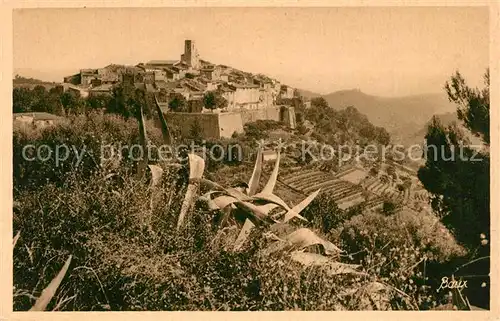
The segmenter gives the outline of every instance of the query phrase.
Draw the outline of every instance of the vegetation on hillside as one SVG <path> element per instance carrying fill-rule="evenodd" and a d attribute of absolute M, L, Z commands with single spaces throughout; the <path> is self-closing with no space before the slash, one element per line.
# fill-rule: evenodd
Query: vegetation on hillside
<path fill-rule="evenodd" d="M 29 310 L 41 291 L 57 273 L 69 254 L 72 258 L 66 277 L 46 309 L 69 310 L 321 310 L 412 309 L 437 305 L 444 297 L 425 287 L 408 286 L 417 282 L 420 257 L 409 255 L 395 267 L 388 260 L 383 271 L 372 267 L 372 262 L 352 256 L 351 244 L 363 245 L 359 237 L 372 237 L 363 230 L 359 236 L 347 232 L 359 218 L 359 211 L 343 215 L 328 198 L 310 199 L 298 209 L 290 212 L 307 220 L 273 222 L 277 213 L 264 214 L 262 206 L 271 209 L 289 206 L 265 190 L 273 191 L 272 185 L 265 187 L 262 196 L 245 196 L 234 189 L 200 191 L 205 197 L 190 207 L 183 196 L 203 171 L 192 174 L 198 165 L 186 164 L 187 168 L 156 163 L 163 175 L 158 176 L 151 166 L 148 176 L 138 180 L 139 164 L 123 154 L 122 161 L 92 162 L 93 157 L 76 167 L 72 156 L 64 170 L 50 173 L 50 166 L 34 162 L 23 162 L 16 174 L 14 231 L 21 231 L 14 253 L 14 310 Z M 143 124 L 138 132 L 131 122 L 108 115 L 92 114 L 75 117 L 69 124 L 46 128 L 39 131 L 24 127 L 14 131 L 15 151 L 28 142 L 37 145 L 66 139 L 78 149 L 88 145 L 89 155 L 99 157 L 97 147 L 105 139 L 124 144 L 142 141 L 147 126 L 147 137 L 153 141 L 166 137 L 159 130 Z M 437 251 L 443 255 L 434 258 L 448 259 L 461 251 L 451 238 L 428 248 L 419 228 L 407 230 L 411 237 L 401 237 L 386 233 L 387 239 L 404 243 L 417 239 L 422 253 Z M 231 249 L 242 234 L 247 240 L 239 252 Z M 249 183 L 250 189 L 259 181 L 257 164 Z M 248 235 L 242 232 L 249 217 L 255 227 Z M 234 210 L 228 222 L 226 205 L 239 204 Z M 293 240 L 302 233 L 309 235 L 300 244 Z M 264 201 L 251 206 L 243 197 Z M 276 165 L 269 181 L 274 181 L 278 173 Z M 425 226 L 431 223 L 415 217 L 416 221 Z M 292 247 L 280 242 L 288 239 Z M 385 233 L 382 226 L 375 233 Z M 280 250 L 265 254 L 276 247 Z"/>
<path fill-rule="evenodd" d="M 489 131 L 489 70 L 484 77 L 484 89 L 471 89 L 458 71 L 445 86 L 449 99 L 457 105 L 457 115 L 465 127 L 482 140 L 483 146 L 469 146 L 469 141 L 458 125 L 452 124 L 446 127 L 435 117 L 429 126 L 426 137 L 427 151 L 426 163 L 418 172 L 418 176 L 427 191 L 431 193 L 431 206 L 445 226 L 449 228 L 458 241 L 470 250 L 470 256 L 471 264 L 467 270 L 459 271 L 458 275 L 473 275 L 469 282 L 474 284 L 476 293 L 478 288 L 478 281 L 483 283 L 484 287 L 489 287 L 489 276 L 490 270 L 489 261 L 490 249 L 489 240 L 491 219 L 490 204 L 490 165 L 489 144 L 490 140 Z M 489 295 L 478 299 L 488 304 Z"/>
<path fill-rule="evenodd" d="M 359 112 L 355 107 L 351 106 L 341 110 L 336 110 L 330 107 L 323 97 L 311 99 L 311 108 L 307 109 L 305 113 L 305 119 L 315 123 L 313 137 L 319 141 L 331 144 L 335 146 L 340 145 L 353 145 L 358 144 L 363 146 L 369 143 L 375 143 L 381 145 L 387 145 L 390 141 L 390 136 L 384 128 L 375 126 L 369 121 L 367 117 Z"/>
<path fill-rule="evenodd" d="M 433 195 L 432 204 L 433 210 L 442 217 L 443 222 L 452 228 L 459 240 L 470 247 L 476 247 L 480 233 L 489 234 L 490 220 L 490 210 L 489 173 L 490 165 L 489 150 L 470 147 L 466 138 L 458 126 L 452 124 L 447 127 L 443 126 L 436 117 L 429 126 L 426 138 L 427 146 L 427 157 L 425 166 L 419 170 L 419 177 L 427 190 Z M 466 128 L 481 138 L 485 146 L 489 146 L 489 73 L 485 73 L 485 88 L 481 90 L 469 88 L 458 71 L 445 86 L 451 101 L 457 104 L 457 113 Z"/>
<path fill-rule="evenodd" d="M 278 122 L 260 121 L 246 125 L 244 133 L 231 138 L 204 142 L 207 148 L 219 143 L 225 153 L 234 142 L 243 146 L 246 159 L 206 159 L 182 149 L 176 159 L 160 160 L 155 153 L 142 158 L 125 146 L 181 145 L 197 137 L 178 139 L 173 126 L 165 121 L 154 97 L 125 85 L 104 101 L 93 101 L 53 90 L 16 91 L 15 109 L 51 109 L 67 116 L 65 121 L 48 127 L 15 126 L 13 136 L 14 196 L 14 310 L 97 310 L 101 311 L 190 310 L 404 310 L 431 309 L 451 301 L 457 309 L 470 309 L 470 305 L 458 290 L 436 292 L 442 276 L 452 275 L 470 260 L 489 251 L 489 154 L 481 152 L 488 162 L 445 162 L 431 158 L 418 174 L 426 189 L 434 195 L 432 205 L 439 217 L 385 202 L 382 213 L 366 211 L 360 206 L 341 211 L 334 198 L 351 188 L 349 184 L 335 195 L 321 194 L 319 189 L 287 196 L 279 186 L 280 175 L 292 157 L 293 149 L 278 150 L 276 160 L 265 164 L 262 149 L 256 147 L 256 140 L 269 138 L 276 131 L 288 134 L 291 140 L 312 137 L 334 146 L 345 144 L 389 144 L 390 136 L 384 129 L 373 125 L 353 107 L 335 111 L 321 98 L 313 99 L 311 108 L 300 110 L 305 117 L 295 131 Z M 488 133 L 484 132 L 489 107 L 488 92 L 468 90 L 457 74 L 448 88 L 451 100 L 464 103 L 460 116 L 471 129 L 489 143 Z M 450 144 L 459 142 L 459 132 L 455 127 L 444 128 L 435 121 L 429 129 L 427 140 L 451 151 Z M 29 143 L 36 147 L 27 154 L 32 157 L 42 145 L 54 150 L 63 145 L 69 147 L 67 157 L 59 164 L 54 154 L 27 160 L 22 151 Z M 56 275 L 62 276 L 50 292 L 46 290 Z M 294 179 L 300 186 L 310 181 L 305 175 Z M 394 167 L 387 167 L 385 177 L 397 176 Z M 379 164 L 370 165 L 374 178 L 381 170 Z M 144 118 L 160 118 L 160 129 Z M 115 157 L 111 157 L 110 146 L 117 147 Z M 332 170 L 332 164 L 322 164 Z"/>

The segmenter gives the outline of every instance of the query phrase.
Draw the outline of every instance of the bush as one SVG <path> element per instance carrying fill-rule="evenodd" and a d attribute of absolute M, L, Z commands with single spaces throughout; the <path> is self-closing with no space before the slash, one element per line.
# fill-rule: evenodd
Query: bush
<path fill-rule="evenodd" d="M 348 286 L 356 287 L 366 281 L 345 277 L 334 278 L 315 268 L 303 268 L 279 255 L 264 258 L 259 253 L 265 243 L 258 228 L 251 234 L 249 243 L 241 253 L 226 252 L 224 245 L 230 238 L 213 224 L 218 214 L 197 204 L 184 230 L 180 233 L 174 233 L 184 187 L 178 188 L 176 182 L 180 175 L 174 172 L 162 179 L 158 195 L 124 172 L 116 180 L 97 174 L 83 184 L 75 180 L 71 189 L 48 183 L 37 191 L 23 192 L 17 197 L 20 202 L 13 229 L 22 233 L 14 252 L 14 310 L 27 310 L 33 305 L 34 299 L 55 275 L 68 255 L 73 254 L 73 260 L 67 275 L 48 309 L 73 310 L 259 310 L 275 310 L 284 309 L 307 310 L 338 309 L 349 304 L 333 295 Z"/>
<path fill-rule="evenodd" d="M 28 189 L 36 189 L 47 183 L 53 183 L 59 186 L 63 185 L 68 175 L 76 175 L 83 179 L 104 168 L 100 161 L 108 157 L 109 149 L 102 146 L 111 145 L 129 147 L 140 142 L 137 120 L 125 120 L 119 116 L 108 114 L 92 113 L 88 115 L 70 116 L 67 120 L 55 126 L 38 129 L 26 125 L 16 126 L 13 133 L 13 177 L 15 195 L 19 190 Z M 155 128 L 152 122 L 148 122 L 148 137 L 153 145 L 160 146 L 162 141 L 160 130 Z M 123 161 L 113 165 L 116 169 L 120 164 L 132 168 L 135 163 L 130 157 L 129 149 L 124 148 L 121 153 Z M 59 145 L 60 157 L 67 156 L 65 160 L 57 162 L 55 152 Z M 23 157 L 23 149 L 28 145 L 35 146 L 26 150 L 27 158 Z M 36 156 L 36 151 L 39 147 L 43 160 Z M 48 148 L 53 152 L 48 156 Z M 67 155 L 64 146 L 68 148 Z M 156 157 L 154 152 L 151 157 Z"/>
<path fill-rule="evenodd" d="M 130 308 L 119 288 L 121 282 L 130 282 L 134 275 L 127 273 L 127 269 L 138 269 L 138 265 L 143 264 L 143 270 L 135 272 L 144 274 L 145 279 L 151 278 L 156 265 L 163 274 L 167 269 L 159 266 L 168 262 L 163 252 L 167 245 L 182 242 L 173 238 L 171 232 L 175 222 L 168 217 L 174 217 L 179 208 L 175 188 L 171 183 L 174 173 L 164 180 L 168 187 L 163 194 L 156 197 L 154 207 L 150 208 L 151 191 L 134 181 L 132 175 L 123 172 L 111 177 L 95 174 L 85 183 L 76 175 L 70 176 L 65 186 L 57 186 L 51 182 L 35 191 L 22 191 L 17 198 L 19 205 L 14 221 L 14 231 L 21 231 L 21 237 L 14 251 L 14 284 L 18 290 L 31 290 L 35 293 L 46 287 L 68 255 L 73 254 L 72 267 L 57 300 L 77 295 L 67 309 L 99 310 L 105 309 L 104 304 L 108 305 L 111 309 Z M 26 296 L 14 297 L 14 309 L 23 310 L 34 304 Z"/>
<path fill-rule="evenodd" d="M 333 198 L 327 194 L 323 193 L 316 197 L 302 213 L 303 217 L 310 221 L 313 226 L 325 234 L 333 233 L 335 229 L 339 227 L 345 221 L 350 217 L 354 215 L 353 212 L 346 212 L 338 208 L 337 204 Z"/>
<path fill-rule="evenodd" d="M 432 304 L 437 305 L 435 291 L 440 285 L 428 283 L 429 273 L 425 275 L 425 267 L 428 262 L 444 263 L 466 254 L 465 249 L 458 245 L 450 232 L 436 218 L 428 214 L 402 211 L 390 216 L 376 213 L 368 213 L 352 217 L 349 221 L 345 222 L 340 233 L 343 246 L 347 253 L 351 253 L 350 257 L 353 262 L 362 264 L 367 271 L 373 272 L 380 276 L 382 280 L 405 292 L 418 300 L 420 308 L 429 308 Z M 438 276 L 441 271 L 434 271 Z"/>
<path fill-rule="evenodd" d="M 165 172 L 158 187 L 149 186 L 147 177 L 140 181 L 136 178 L 133 160 L 125 158 L 119 163 L 104 166 L 94 160 L 101 155 L 101 142 L 128 144 L 139 142 L 135 122 L 108 115 L 91 114 L 71 118 L 67 123 L 40 131 L 24 128 L 18 129 L 15 136 L 15 202 L 14 231 L 22 234 L 14 250 L 14 310 L 27 310 L 58 271 L 69 254 L 73 256 L 70 268 L 48 309 L 75 310 L 314 310 L 414 308 L 407 300 L 393 291 L 384 295 L 385 305 L 373 307 L 374 282 L 386 289 L 385 282 L 404 291 L 423 306 L 429 296 L 416 288 L 425 278 L 420 269 L 423 257 L 438 262 L 444 262 L 463 253 L 449 232 L 432 217 L 403 212 L 388 216 L 373 214 L 360 215 L 361 208 L 354 208 L 347 212 L 339 210 L 334 200 L 325 194 L 317 197 L 301 214 L 309 220 L 315 233 L 326 235 L 331 241 L 342 240 L 342 246 L 351 254 L 352 260 L 363 265 L 366 273 L 333 274 L 323 267 L 302 265 L 291 260 L 287 251 L 264 256 L 261 250 L 267 245 L 266 234 L 257 224 L 241 252 L 226 251 L 232 245 L 242 226 L 238 223 L 222 228 L 218 224 L 223 213 L 208 209 L 205 203 L 197 201 L 182 230 L 176 231 L 177 221 L 187 184 L 187 167 L 164 167 Z M 19 158 L 23 145 L 28 143 L 55 146 L 62 143 L 71 144 L 90 151 L 78 168 L 68 165 L 54 168 L 49 162 L 36 161 L 30 162 Z M 248 179 L 252 168 L 238 163 L 223 168 L 207 163 L 215 171 L 206 176 L 224 176 L 225 180 Z M 148 134 L 152 142 L 161 142 L 159 131 L 148 125 Z M 328 263 L 339 263 L 335 256 Z M 67 159 L 74 162 L 75 154 Z"/>

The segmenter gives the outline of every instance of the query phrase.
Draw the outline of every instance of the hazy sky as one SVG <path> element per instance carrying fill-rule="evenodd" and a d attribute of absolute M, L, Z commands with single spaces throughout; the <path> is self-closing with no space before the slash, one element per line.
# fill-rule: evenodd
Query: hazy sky
<path fill-rule="evenodd" d="M 358 88 L 367 93 L 388 96 L 440 92 L 444 82 L 458 68 L 473 85 L 479 84 L 483 73 L 488 64 L 489 25 L 487 8 L 400 8 L 371 8 L 187 8 L 31 9 L 15 10 L 13 14 L 14 44 L 14 69 L 28 76 L 43 76 L 46 80 L 62 81 L 62 77 L 83 68 L 102 67 L 110 63 L 134 64 L 154 59 L 178 59 L 182 52 L 185 39 L 194 39 L 202 58 L 211 62 L 225 64 L 250 72 L 261 72 L 294 86 L 321 93 L 345 89 Z"/>

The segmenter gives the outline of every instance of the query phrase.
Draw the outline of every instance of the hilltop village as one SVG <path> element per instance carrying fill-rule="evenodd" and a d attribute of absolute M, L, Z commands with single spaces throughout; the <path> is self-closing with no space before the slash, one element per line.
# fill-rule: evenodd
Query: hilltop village
<path fill-rule="evenodd" d="M 194 40 L 185 40 L 184 52 L 178 60 L 153 60 L 133 66 L 111 64 L 102 68 L 94 69 L 81 69 L 79 73 L 64 78 L 64 90 L 76 91 L 83 97 L 98 95 L 112 95 L 114 86 L 121 83 L 128 83 L 138 89 L 142 89 L 157 96 L 162 110 L 167 114 L 170 110 L 168 102 L 177 95 L 182 95 L 186 101 L 188 107 L 185 113 L 170 116 L 186 124 L 185 128 L 189 128 L 190 123 L 195 121 L 202 122 L 205 137 L 229 137 L 235 132 L 242 132 L 244 123 L 261 119 L 267 119 L 286 122 L 290 127 L 295 128 L 295 115 L 294 108 L 298 103 L 311 104 L 299 97 L 297 90 L 265 75 L 248 73 L 223 65 L 217 65 L 201 59 L 195 44 Z M 207 109 L 202 100 L 207 92 L 216 92 L 228 102 L 221 108 Z M 214 118 L 218 124 L 217 128 L 210 128 L 209 123 L 215 123 L 207 118 Z M 182 114 L 182 119 L 177 118 Z"/>

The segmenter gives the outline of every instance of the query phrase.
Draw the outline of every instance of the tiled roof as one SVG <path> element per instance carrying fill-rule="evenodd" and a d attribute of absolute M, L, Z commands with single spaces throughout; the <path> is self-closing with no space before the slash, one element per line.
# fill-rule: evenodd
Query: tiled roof
<path fill-rule="evenodd" d="M 98 71 L 95 69 L 81 69 L 80 72 L 86 74 L 94 74 Z"/>
<path fill-rule="evenodd" d="M 219 87 L 221 91 L 222 90 L 224 92 L 232 92 L 236 91 L 234 89 L 224 85 L 223 85 Z"/>
<path fill-rule="evenodd" d="M 179 69 L 189 69 L 189 66 L 185 63 L 181 61 L 177 63 L 173 66 Z"/>
<path fill-rule="evenodd" d="M 233 83 L 230 85 L 236 88 L 259 88 L 259 86 L 252 84 L 245 84 L 237 83 Z"/>
<path fill-rule="evenodd" d="M 152 60 L 148 62 L 147 61 L 146 65 L 171 65 L 175 64 L 180 60 Z"/>

